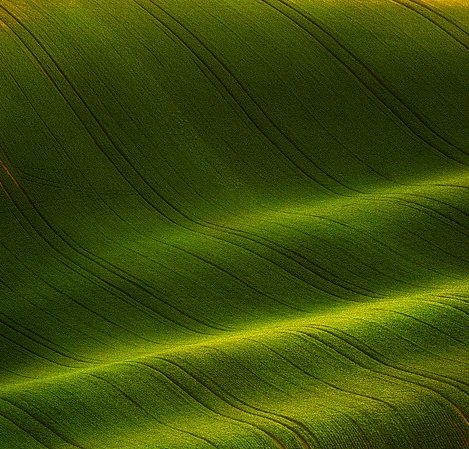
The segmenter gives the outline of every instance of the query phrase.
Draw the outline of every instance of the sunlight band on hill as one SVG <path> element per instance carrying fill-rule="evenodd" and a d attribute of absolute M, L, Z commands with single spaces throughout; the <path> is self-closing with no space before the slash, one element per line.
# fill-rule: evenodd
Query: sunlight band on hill
<path fill-rule="evenodd" d="M 292 0 L 77 0 L 37 1 L 3 0 L 0 11 L 0 449 L 206 449 L 463 449 L 469 447 L 469 108 L 469 4 L 463 0 Z"/>

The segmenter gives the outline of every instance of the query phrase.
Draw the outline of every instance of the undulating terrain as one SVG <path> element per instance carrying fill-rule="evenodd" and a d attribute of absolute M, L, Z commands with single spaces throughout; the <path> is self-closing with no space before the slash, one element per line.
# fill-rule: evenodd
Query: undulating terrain
<path fill-rule="evenodd" d="M 463 449 L 469 447 L 469 1 L 460 0 L 0 0 L 0 449 Z"/>

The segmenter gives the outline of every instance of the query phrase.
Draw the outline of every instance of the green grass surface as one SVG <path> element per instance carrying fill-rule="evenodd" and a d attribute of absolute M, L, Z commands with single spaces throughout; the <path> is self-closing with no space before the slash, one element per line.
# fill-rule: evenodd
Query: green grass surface
<path fill-rule="evenodd" d="M 469 447 L 469 2 L 453 0 L 2 0 L 0 8 L 0 449 L 209 449 L 463 449 Z"/>

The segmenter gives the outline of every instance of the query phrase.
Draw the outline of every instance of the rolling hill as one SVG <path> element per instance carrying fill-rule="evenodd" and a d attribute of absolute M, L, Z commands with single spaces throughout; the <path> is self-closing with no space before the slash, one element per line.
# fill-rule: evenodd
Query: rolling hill
<path fill-rule="evenodd" d="M 465 449 L 469 442 L 469 2 L 457 0 L 1 0 L 0 13 L 0 449 Z"/>

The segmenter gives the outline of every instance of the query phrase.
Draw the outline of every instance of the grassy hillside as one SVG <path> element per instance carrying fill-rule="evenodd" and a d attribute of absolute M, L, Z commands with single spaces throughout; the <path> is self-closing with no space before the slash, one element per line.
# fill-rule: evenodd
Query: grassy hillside
<path fill-rule="evenodd" d="M 2 0 L 0 12 L 0 449 L 393 449 L 465 449 L 469 443 L 469 2 L 460 0 Z"/>

